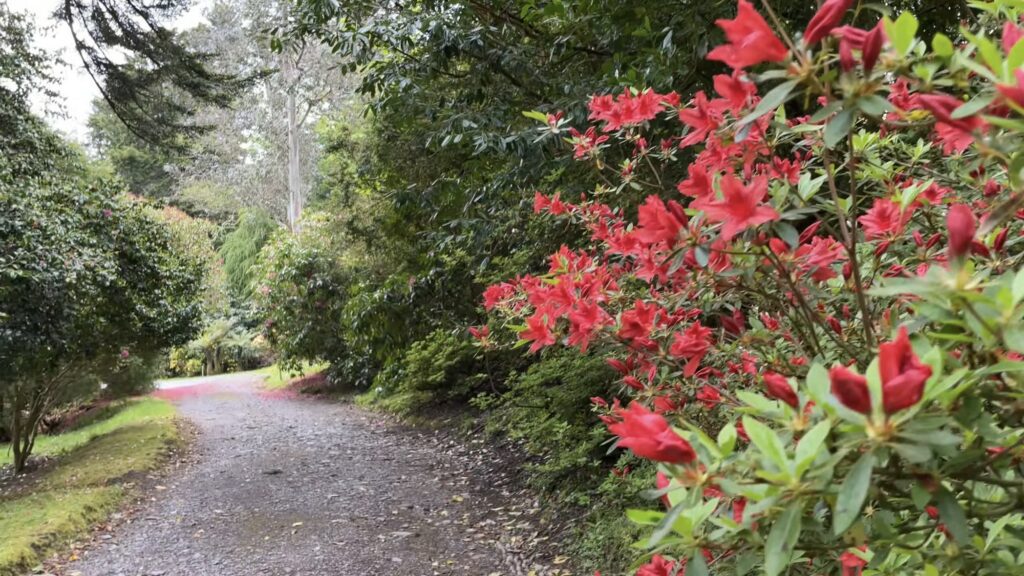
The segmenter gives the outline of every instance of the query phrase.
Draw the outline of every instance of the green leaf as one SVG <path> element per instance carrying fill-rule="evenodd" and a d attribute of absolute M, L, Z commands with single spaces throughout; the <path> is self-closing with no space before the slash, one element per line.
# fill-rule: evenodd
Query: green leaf
<path fill-rule="evenodd" d="M 783 104 L 793 90 L 798 84 L 799 80 L 791 80 L 778 85 L 767 93 L 761 101 L 750 114 L 742 119 L 737 125 L 737 127 L 744 126 L 753 122 Z"/>
<path fill-rule="evenodd" d="M 885 113 L 894 109 L 892 105 L 884 98 L 876 94 L 872 94 L 856 100 L 858 108 L 866 114 L 873 117 L 880 117 Z"/>
<path fill-rule="evenodd" d="M 995 93 L 989 93 L 985 94 L 981 94 L 968 102 L 960 106 L 951 113 L 951 118 L 956 119 L 966 118 L 974 115 L 986 108 L 995 99 Z"/>
<path fill-rule="evenodd" d="M 789 465 L 783 444 L 774 431 L 757 420 L 748 416 L 744 416 L 743 419 L 744 428 L 751 441 L 758 449 L 763 454 L 782 471 L 788 471 Z"/>
<path fill-rule="evenodd" d="M 953 495 L 946 488 L 941 488 L 935 495 L 936 505 L 939 511 L 939 517 L 955 540 L 960 544 L 967 544 L 970 540 L 970 531 L 964 511 Z"/>
<path fill-rule="evenodd" d="M 784 571 L 789 564 L 793 554 L 795 545 L 800 534 L 802 518 L 802 511 L 801 502 L 797 501 L 790 504 L 773 525 L 766 543 L 765 572 L 767 576 L 776 576 Z"/>
<path fill-rule="evenodd" d="M 810 397 L 819 405 L 825 405 L 830 395 L 830 381 L 828 371 L 820 363 L 815 362 L 809 369 L 806 379 L 806 384 Z"/>
<path fill-rule="evenodd" d="M 709 571 L 704 555 L 698 552 L 691 557 L 687 562 L 685 568 L 685 574 L 688 576 L 709 576 Z"/>
<path fill-rule="evenodd" d="M 717 441 L 722 454 L 726 456 L 730 455 L 734 450 L 737 439 L 737 431 L 735 425 L 730 422 L 722 428 L 717 436 Z"/>
<path fill-rule="evenodd" d="M 865 502 L 870 485 L 870 481 L 875 461 L 874 452 L 866 452 L 851 469 L 841 485 L 836 500 L 833 522 L 833 533 L 838 536 L 845 532 L 857 518 Z"/>
<path fill-rule="evenodd" d="M 884 23 L 885 31 L 893 48 L 899 55 L 903 56 L 909 53 L 913 45 L 919 24 L 917 18 L 909 12 L 904 12 L 894 21 L 887 17 L 885 18 Z"/>
<path fill-rule="evenodd" d="M 651 534 L 646 544 L 648 549 L 653 549 L 672 531 L 673 527 L 680 516 L 685 510 L 686 506 L 683 502 L 675 506 L 660 520 L 655 529 Z"/>
<path fill-rule="evenodd" d="M 637 524 L 644 525 L 657 525 L 665 515 L 663 512 L 649 510 L 631 509 L 626 510 L 626 515 L 628 519 Z"/>
<path fill-rule="evenodd" d="M 1012 287 L 1012 300 L 1014 305 L 1019 304 L 1024 298 L 1024 268 L 1023 268 L 1017 272 L 1014 277 Z"/>
<path fill-rule="evenodd" d="M 1024 40 L 1018 40 L 1014 46 L 1011 49 L 1007 57 L 1007 68 L 1011 73 L 1024 65 Z"/>
<path fill-rule="evenodd" d="M 824 140 L 826 147 L 833 148 L 847 136 L 853 124 L 855 117 L 853 109 L 847 108 L 842 110 L 829 120 L 824 131 Z"/>
<path fill-rule="evenodd" d="M 952 56 L 954 52 L 954 46 L 951 40 L 945 35 L 941 33 L 936 33 L 932 41 L 932 49 L 938 56 L 947 57 Z"/>
<path fill-rule="evenodd" d="M 525 117 L 536 120 L 542 123 L 546 124 L 548 123 L 546 114 L 535 110 L 529 111 L 523 111 L 522 113 Z"/>
<path fill-rule="evenodd" d="M 813 462 L 819 452 L 824 441 L 827 437 L 831 429 L 830 423 L 826 420 L 819 423 L 815 426 L 802 437 L 798 443 L 796 450 L 796 472 L 797 476 L 802 475 Z"/>

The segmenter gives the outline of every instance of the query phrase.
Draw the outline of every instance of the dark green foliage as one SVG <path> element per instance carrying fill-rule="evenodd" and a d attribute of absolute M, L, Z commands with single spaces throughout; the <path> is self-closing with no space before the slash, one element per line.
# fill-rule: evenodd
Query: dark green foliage
<path fill-rule="evenodd" d="M 163 372 L 164 356 L 161 351 L 146 351 L 139 354 L 133 354 L 129 352 L 101 374 L 101 378 L 106 386 L 103 391 L 103 395 L 108 398 L 122 398 L 144 394 L 152 391 L 154 382 Z"/>
<path fill-rule="evenodd" d="M 246 210 L 240 214 L 237 227 L 226 237 L 218 252 L 223 261 L 223 267 L 232 296 L 241 302 L 247 299 L 252 295 L 255 272 L 253 268 L 262 248 L 279 227 L 272 217 L 262 210 Z"/>
<path fill-rule="evenodd" d="M 227 107 L 246 81 L 210 70 L 211 54 L 199 53 L 188 49 L 165 23 L 183 10 L 187 3 L 181 0 L 63 0 L 56 13 L 68 26 L 84 66 L 99 88 L 111 110 L 136 137 L 150 145 L 184 149 L 184 139 L 204 129 L 188 120 L 198 103 Z M 111 54 L 126 55 L 128 59 L 112 58 Z"/>
<path fill-rule="evenodd" d="M 608 397 L 617 391 L 616 376 L 599 355 L 582 356 L 571 351 L 554 350 L 521 374 L 513 373 L 506 381 L 507 393 L 477 401 L 479 406 L 490 408 L 488 427 L 522 443 L 522 447 L 535 458 L 531 467 L 535 483 L 545 490 L 559 492 L 570 498 L 586 498 L 590 488 L 587 483 L 597 476 L 607 473 L 608 462 L 604 462 L 607 435 L 603 425 L 589 407 L 591 397 Z"/>
<path fill-rule="evenodd" d="M 116 172 L 124 181 L 132 193 L 151 198 L 167 198 L 173 194 L 176 183 L 174 172 L 175 166 L 184 162 L 184 157 L 172 150 L 151 145 L 134 135 L 113 112 L 105 101 L 97 100 L 88 122 L 91 144 L 102 157 L 112 165 Z"/>
<path fill-rule="evenodd" d="M 382 398 L 381 406 L 392 412 L 408 414 L 429 406 L 454 401 L 466 401 L 487 378 L 486 360 L 464 331 L 453 333 L 449 331 L 437 330 L 422 339 L 411 344 L 401 358 L 388 364 L 374 379 L 374 392 Z"/>

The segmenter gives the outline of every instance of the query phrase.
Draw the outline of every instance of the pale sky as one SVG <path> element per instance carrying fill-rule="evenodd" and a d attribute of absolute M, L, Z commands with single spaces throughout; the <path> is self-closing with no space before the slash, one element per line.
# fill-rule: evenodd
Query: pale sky
<path fill-rule="evenodd" d="M 50 28 L 39 33 L 36 41 L 39 46 L 59 54 L 68 65 L 62 69 L 54 70 L 60 84 L 55 87 L 60 96 L 60 102 L 67 117 L 59 117 L 53 114 L 46 115 L 48 122 L 56 129 L 70 138 L 84 143 L 87 135 L 86 123 L 91 112 L 93 99 L 99 96 L 99 92 L 92 80 L 84 70 L 69 31 L 63 22 L 56 22 L 51 15 L 61 2 L 57 0 L 0 0 L 7 3 L 14 12 L 27 12 L 33 15 L 39 28 Z M 201 14 L 211 0 L 193 1 L 189 11 L 173 23 L 174 28 L 180 30 L 193 27 L 206 20 Z M 40 100 L 34 103 L 38 114 L 45 114 L 44 103 Z"/>

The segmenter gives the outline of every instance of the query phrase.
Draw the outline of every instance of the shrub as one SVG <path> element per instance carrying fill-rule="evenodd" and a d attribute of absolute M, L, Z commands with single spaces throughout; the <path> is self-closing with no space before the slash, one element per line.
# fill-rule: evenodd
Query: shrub
<path fill-rule="evenodd" d="M 535 351 L 561 343 L 607 356 L 620 375 L 620 395 L 633 403 L 595 399 L 596 408 L 621 447 L 659 466 L 649 485 L 666 510 L 632 510 L 628 517 L 647 528 L 639 574 L 781 574 L 1004 574 L 1014 572 L 1022 552 L 1021 479 L 1020 371 L 1024 370 L 1024 271 L 1019 270 L 1022 197 L 1024 81 L 1019 2 L 980 2 L 972 30 L 954 41 L 938 33 L 929 44 L 917 39 L 918 21 L 910 12 L 880 19 L 860 10 L 852 17 L 867 28 L 839 27 L 852 2 L 828 0 L 801 36 L 772 28 L 749 1 L 740 0 L 737 18 L 720 22 L 728 42 L 708 53 L 734 70 L 714 79 L 717 98 L 698 91 L 690 100 L 646 89 L 593 97 L 589 104 L 592 126 L 577 132 L 561 114 L 541 115 L 541 134 L 570 142 L 577 158 L 603 172 L 608 182 L 580 201 L 537 193 L 535 209 L 587 228 L 592 238 L 578 249 L 564 248 L 551 257 L 549 272 L 490 287 L 484 306 L 499 313 Z M 638 189 L 650 194 L 634 216 L 611 202 Z"/>
<path fill-rule="evenodd" d="M 400 413 L 411 413 L 426 406 L 458 400 L 467 400 L 486 378 L 485 366 L 480 354 L 470 338 L 439 329 L 422 340 L 414 342 L 400 359 L 391 363 L 375 377 L 373 385 L 376 394 L 385 397 L 381 405 L 386 409 Z"/>
<path fill-rule="evenodd" d="M 534 457 L 530 470 L 533 483 L 545 491 L 558 493 L 577 504 L 585 504 L 597 479 L 605 476 L 614 460 L 607 459 L 606 434 L 598 419 L 588 411 L 581 411 L 579 407 L 588 405 L 592 397 L 609 395 L 616 386 L 613 372 L 600 356 L 584 356 L 552 350 L 549 354 L 522 373 L 512 373 L 505 381 L 506 391 L 500 394 L 491 394 L 474 400 L 476 405 L 489 411 L 488 428 L 520 443 L 527 453 Z"/>
<path fill-rule="evenodd" d="M 219 256 L 222 260 L 224 273 L 232 295 L 239 300 L 245 300 L 252 296 L 256 272 L 254 268 L 262 248 L 270 239 L 279 226 L 268 213 L 258 210 L 246 210 L 240 214 L 237 227 L 227 235 L 218 251 Z"/>

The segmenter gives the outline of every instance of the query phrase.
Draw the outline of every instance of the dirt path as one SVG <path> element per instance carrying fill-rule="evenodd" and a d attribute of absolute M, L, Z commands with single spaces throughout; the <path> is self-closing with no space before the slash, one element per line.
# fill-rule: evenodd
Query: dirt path
<path fill-rule="evenodd" d="M 483 486 L 501 485 L 505 478 L 478 478 L 464 460 L 438 444 L 433 436 L 392 427 L 377 416 L 350 405 L 263 394 L 253 376 L 227 376 L 164 392 L 198 428 L 197 462 L 155 494 L 155 499 L 109 535 L 101 535 L 96 546 L 82 553 L 82 559 L 67 566 L 63 573 L 88 576 L 189 575 L 427 576 L 440 574 L 503 575 L 525 574 L 532 568 L 506 545 L 523 537 L 500 534 L 516 523 L 536 535 L 529 522 L 537 507 L 510 507 L 497 518 L 478 515 L 494 504 L 478 491 Z"/>

